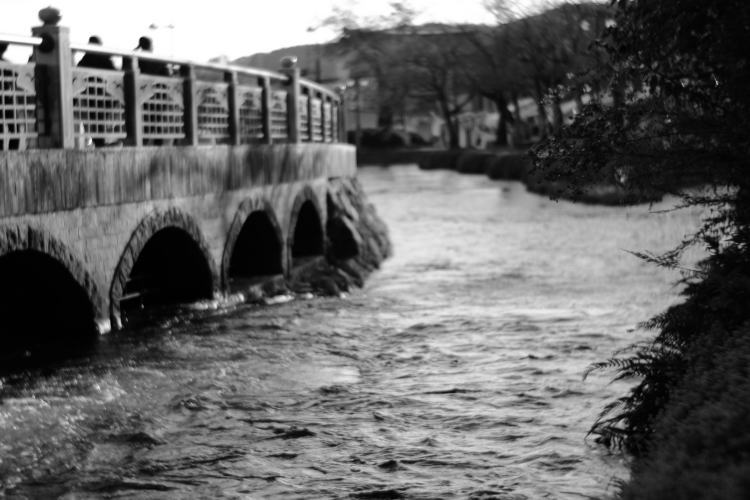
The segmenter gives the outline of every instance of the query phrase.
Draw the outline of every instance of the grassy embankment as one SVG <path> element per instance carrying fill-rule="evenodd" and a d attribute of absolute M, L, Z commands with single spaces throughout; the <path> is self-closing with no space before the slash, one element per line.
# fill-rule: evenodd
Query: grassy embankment
<path fill-rule="evenodd" d="M 602 437 L 623 438 L 622 442 L 634 455 L 631 479 L 623 485 L 619 498 L 633 500 L 668 499 L 744 499 L 750 497 L 750 353 L 750 313 L 747 306 L 750 295 L 750 262 L 745 245 L 733 243 L 725 250 L 710 257 L 702 266 L 702 274 L 691 279 L 683 293 L 685 300 L 654 319 L 651 324 L 658 332 L 653 344 L 641 348 L 634 355 L 609 364 L 619 369 L 619 375 L 631 374 L 638 377 L 639 382 L 623 401 L 624 405 L 608 416 L 614 420 L 600 422 L 598 432 Z"/>

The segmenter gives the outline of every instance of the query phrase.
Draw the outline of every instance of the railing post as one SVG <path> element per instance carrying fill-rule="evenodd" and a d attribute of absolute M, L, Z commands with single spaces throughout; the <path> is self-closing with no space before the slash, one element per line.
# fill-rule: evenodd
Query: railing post
<path fill-rule="evenodd" d="M 272 103 L 272 89 L 270 77 L 264 77 L 262 80 L 262 116 L 263 138 L 263 143 L 268 144 L 273 144 L 272 129 L 272 119 L 271 115 Z"/>
<path fill-rule="evenodd" d="M 297 61 L 296 57 L 288 56 L 282 59 L 282 66 L 281 71 L 289 77 L 287 84 L 289 88 L 287 95 L 288 137 L 288 141 L 292 143 L 300 143 L 299 124 L 299 98 L 301 94 L 300 79 L 300 69 L 296 66 Z"/>
<path fill-rule="evenodd" d="M 45 132 L 38 139 L 40 148 L 73 148 L 75 143 L 75 135 L 73 113 L 72 69 L 73 61 L 68 28 L 59 26 L 60 12 L 50 6 L 39 11 L 39 19 L 45 24 L 32 28 L 33 36 L 42 37 L 42 44 L 34 48 L 33 56 L 36 64 L 35 77 L 37 94 L 44 102 L 46 126 L 39 128 Z"/>
<path fill-rule="evenodd" d="M 143 116 L 142 109 L 139 103 L 139 94 L 138 81 L 140 73 L 138 61 L 137 57 L 123 57 L 124 83 L 124 90 L 128 143 L 135 146 L 143 146 Z"/>
<path fill-rule="evenodd" d="M 346 130 L 346 104 L 345 95 L 346 87 L 342 85 L 339 89 L 339 98 L 337 107 L 338 119 L 338 142 L 347 143 Z"/>
<path fill-rule="evenodd" d="M 329 103 L 329 97 L 324 94 L 321 94 L 321 109 L 320 113 L 321 119 L 321 142 L 326 143 L 326 129 L 327 125 L 325 111 L 326 104 Z M 333 138 L 333 131 L 331 128 L 331 141 Z M 333 107 L 331 103 L 331 112 L 333 112 Z"/>
<path fill-rule="evenodd" d="M 314 93 L 312 88 L 308 87 L 307 114 L 307 122 L 309 142 L 314 142 L 314 129 L 313 125 L 314 121 L 313 116 L 314 110 L 313 112 L 314 107 L 313 105 Z"/>
<path fill-rule="evenodd" d="M 228 85 L 227 93 L 228 101 L 228 117 L 229 133 L 230 137 L 229 141 L 230 145 L 237 145 L 241 144 L 240 115 L 240 106 L 238 88 L 238 77 L 236 71 L 227 71 L 225 74 L 225 81 Z"/>
<path fill-rule="evenodd" d="M 185 138 L 184 145 L 194 146 L 198 145 L 198 105 L 196 93 L 196 80 L 195 69 L 192 65 L 189 64 L 180 66 L 180 73 L 184 80 L 183 87 L 184 109 L 184 124 Z"/>

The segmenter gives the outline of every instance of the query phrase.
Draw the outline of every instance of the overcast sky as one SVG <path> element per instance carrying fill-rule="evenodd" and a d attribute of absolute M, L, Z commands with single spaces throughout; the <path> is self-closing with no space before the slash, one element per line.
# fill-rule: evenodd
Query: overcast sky
<path fill-rule="evenodd" d="M 330 41 L 336 34 L 330 29 L 307 30 L 331 15 L 334 5 L 350 8 L 367 16 L 377 16 L 388 11 L 389 0 L 214 0 L 208 1 L 170 0 L 41 0 L 0 0 L 0 32 L 28 36 L 31 27 L 40 24 L 36 13 L 50 2 L 62 12 L 61 24 L 70 28 L 73 43 L 85 43 L 89 35 L 96 34 L 102 38 L 105 46 L 120 49 L 133 49 L 140 35 L 150 35 L 154 40 L 156 53 L 199 61 L 205 61 L 215 56 L 226 55 L 231 59 L 258 52 L 264 52 L 292 45 Z M 418 21 L 491 22 L 492 18 L 482 6 L 482 0 L 412 0 L 410 4 L 422 13 Z M 17 62 L 24 58 L 17 51 L 9 50 L 8 58 Z M 160 28 L 149 29 L 152 24 Z"/>

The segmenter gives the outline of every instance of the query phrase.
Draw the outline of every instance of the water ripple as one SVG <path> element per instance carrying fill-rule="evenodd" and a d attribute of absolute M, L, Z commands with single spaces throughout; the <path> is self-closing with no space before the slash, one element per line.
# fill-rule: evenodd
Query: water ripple
<path fill-rule="evenodd" d="M 0 493 L 18 497 L 119 498 L 346 498 L 577 499 L 606 497 L 626 471 L 619 459 L 585 443 L 585 433 L 604 402 L 625 389 L 597 374 L 583 382 L 585 367 L 644 335 L 634 325 L 672 302 L 671 275 L 622 254 L 621 248 L 660 250 L 678 241 L 678 226 L 687 228 L 698 221 L 696 213 L 645 216 L 646 208 L 605 209 L 549 202 L 525 192 L 520 184 L 497 184 L 481 178 L 407 168 L 359 172 L 389 226 L 398 252 L 363 289 L 344 298 L 294 300 L 284 296 L 264 306 L 198 304 L 185 319 L 106 337 L 95 355 L 51 370 L 21 375 L 0 381 Z"/>

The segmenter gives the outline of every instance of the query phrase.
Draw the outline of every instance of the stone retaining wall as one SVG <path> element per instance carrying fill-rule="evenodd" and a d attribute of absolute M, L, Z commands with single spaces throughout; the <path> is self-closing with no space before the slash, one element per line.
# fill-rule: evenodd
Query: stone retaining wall
<path fill-rule="evenodd" d="M 358 241 L 366 242 L 361 253 L 367 256 L 365 267 L 371 267 L 388 253 L 387 239 L 379 235 L 373 244 L 367 229 L 373 220 L 364 204 L 364 194 L 355 180 L 354 149 L 346 145 L 302 144 L 298 145 L 174 148 L 127 148 L 108 150 L 44 150 L 4 153 L 0 158 L 0 257 L 8 252 L 29 249 L 45 253 L 61 262 L 90 297 L 99 323 L 105 330 L 111 321 L 116 328 L 119 324 L 118 302 L 130 270 L 149 238 L 162 227 L 177 227 L 185 231 L 202 251 L 212 272 L 215 292 L 224 290 L 229 259 L 241 225 L 253 210 L 262 209 L 276 225 L 281 237 L 284 273 L 288 274 L 297 213 L 304 200 L 312 201 L 323 227 L 327 225 L 329 200 L 348 198 L 347 207 L 359 207 L 336 215 L 350 218 L 348 225 L 365 223 Z"/>

